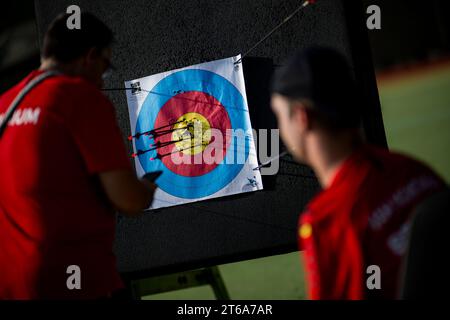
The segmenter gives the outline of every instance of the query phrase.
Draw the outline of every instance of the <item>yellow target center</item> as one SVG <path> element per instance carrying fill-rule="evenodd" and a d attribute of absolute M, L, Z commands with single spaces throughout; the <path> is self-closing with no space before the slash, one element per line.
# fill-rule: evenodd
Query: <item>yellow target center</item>
<path fill-rule="evenodd" d="M 206 147 L 211 141 L 211 127 L 207 119 L 199 113 L 189 112 L 178 118 L 173 128 L 174 130 L 172 134 L 172 141 L 177 141 L 175 145 L 178 151 L 182 152 L 187 155 L 194 155 L 203 152 Z"/>

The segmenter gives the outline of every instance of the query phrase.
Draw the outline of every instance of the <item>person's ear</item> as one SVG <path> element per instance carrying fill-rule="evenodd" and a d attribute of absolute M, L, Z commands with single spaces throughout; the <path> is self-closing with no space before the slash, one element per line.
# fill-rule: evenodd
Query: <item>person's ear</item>
<path fill-rule="evenodd" d="M 90 65 L 91 64 L 96 62 L 100 53 L 99 54 L 99 50 L 96 48 L 90 48 L 87 52 L 85 56 L 85 59 L 86 63 Z"/>
<path fill-rule="evenodd" d="M 310 114 L 304 104 L 298 101 L 295 101 L 291 107 L 291 117 L 303 131 L 306 131 L 311 129 L 311 118 Z"/>

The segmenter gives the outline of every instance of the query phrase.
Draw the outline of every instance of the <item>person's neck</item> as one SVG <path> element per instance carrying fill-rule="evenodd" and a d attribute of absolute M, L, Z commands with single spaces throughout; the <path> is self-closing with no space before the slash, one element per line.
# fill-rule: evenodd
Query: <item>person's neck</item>
<path fill-rule="evenodd" d="M 64 74 L 69 76 L 73 76 L 77 75 L 77 67 L 75 64 L 63 63 L 58 62 L 52 59 L 44 59 L 46 60 L 42 60 L 39 70 L 46 71 L 57 71 Z"/>
<path fill-rule="evenodd" d="M 347 158 L 354 152 L 361 143 L 361 139 L 352 132 L 343 132 L 345 133 L 334 134 L 324 133 L 315 135 L 310 138 L 308 157 L 309 163 L 315 172 L 323 189 L 328 188 L 331 184 L 338 171 Z"/>

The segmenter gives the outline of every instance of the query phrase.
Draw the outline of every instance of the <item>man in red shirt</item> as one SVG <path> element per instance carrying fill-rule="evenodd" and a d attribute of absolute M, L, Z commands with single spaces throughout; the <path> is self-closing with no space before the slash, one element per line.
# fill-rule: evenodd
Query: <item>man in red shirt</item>
<path fill-rule="evenodd" d="M 398 297 L 402 262 L 407 246 L 411 212 L 415 206 L 428 196 L 444 187 L 444 182 L 426 166 L 410 158 L 364 143 L 360 131 L 361 106 L 357 103 L 355 85 L 349 66 L 343 57 L 332 49 L 322 48 L 311 48 L 293 56 L 285 66 L 276 73 L 273 83 L 272 108 L 277 117 L 282 138 L 295 159 L 312 167 L 323 189 L 307 206 L 300 216 L 298 232 L 299 248 L 304 251 L 309 297 L 313 299 L 359 299 L 376 298 L 393 299 Z"/>
<path fill-rule="evenodd" d="M 109 28 L 91 14 L 83 13 L 81 17 L 81 29 L 68 30 L 66 26 L 67 15 L 61 15 L 52 23 L 44 39 L 42 64 L 39 70 L 34 71 L 14 87 L 0 96 L 0 119 L 4 119 L 6 111 L 13 100 L 30 81 L 46 71 L 58 71 L 59 75 L 44 80 L 27 94 L 10 120 L 0 140 L 0 299 L 77 298 L 96 298 L 109 297 L 122 287 L 112 248 L 115 230 L 115 209 L 130 215 L 136 215 L 151 204 L 155 186 L 149 181 L 137 179 L 131 167 L 116 119 L 114 107 L 98 88 L 102 85 L 102 76 L 110 65 L 112 34 Z M 69 278 L 78 271 L 79 282 Z"/>

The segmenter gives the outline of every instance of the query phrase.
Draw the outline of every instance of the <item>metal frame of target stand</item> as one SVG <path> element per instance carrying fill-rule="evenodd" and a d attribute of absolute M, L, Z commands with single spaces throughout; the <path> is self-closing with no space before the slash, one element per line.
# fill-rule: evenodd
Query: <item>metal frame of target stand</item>
<path fill-rule="evenodd" d="M 131 280 L 129 283 L 129 288 L 133 299 L 138 300 L 145 296 L 173 291 L 208 285 L 210 285 L 215 295 L 217 300 L 230 300 L 229 295 L 219 270 L 220 269 L 216 266 L 176 273 L 145 278 L 143 279 Z"/>

